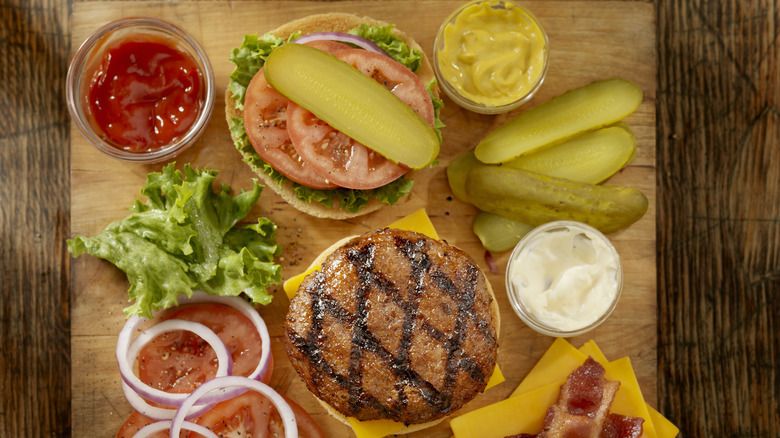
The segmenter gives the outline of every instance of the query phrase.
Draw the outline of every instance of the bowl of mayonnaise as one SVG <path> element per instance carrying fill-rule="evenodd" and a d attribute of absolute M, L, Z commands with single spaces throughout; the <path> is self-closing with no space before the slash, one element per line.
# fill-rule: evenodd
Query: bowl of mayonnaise
<path fill-rule="evenodd" d="M 440 86 L 453 101 L 462 107 L 478 113 L 495 114 L 510 111 L 529 101 L 541 86 L 547 73 L 549 54 L 549 44 L 548 37 L 539 20 L 526 8 L 516 2 L 503 0 L 468 1 L 453 12 L 442 24 L 435 39 L 433 54 L 434 69 Z"/>
<path fill-rule="evenodd" d="M 597 327 L 608 318 L 618 303 L 622 290 L 622 267 L 619 255 L 609 239 L 596 229 L 584 223 L 573 221 L 555 221 L 537 227 L 524 236 L 511 253 L 506 270 L 506 289 L 510 303 L 517 315 L 531 328 L 542 334 L 558 337 L 568 337 L 580 335 Z"/>

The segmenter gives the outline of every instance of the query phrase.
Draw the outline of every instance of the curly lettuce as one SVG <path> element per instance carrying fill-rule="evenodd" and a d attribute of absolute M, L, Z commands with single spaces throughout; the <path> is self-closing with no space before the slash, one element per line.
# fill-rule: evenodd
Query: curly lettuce
<path fill-rule="evenodd" d="M 254 182 L 252 189 L 233 196 L 229 186 L 223 184 L 219 192 L 213 192 L 212 184 L 218 172 L 209 169 L 197 170 L 186 164 L 183 175 L 172 163 L 163 168 L 161 173 L 150 173 L 140 193 L 149 199 L 144 203 L 137 199 L 130 209 L 133 213 L 121 220 L 109 224 L 101 234 L 91 237 L 77 236 L 67 241 L 68 250 L 75 258 L 87 253 L 111 262 L 126 274 L 130 284 L 128 295 L 132 304 L 123 310 L 128 315 L 151 317 L 153 312 L 177 305 L 177 298 L 181 293 L 190 297 L 195 289 L 214 295 L 237 296 L 243 292 L 254 304 L 268 305 L 272 299 L 268 286 L 281 283 L 281 266 L 273 262 L 282 249 L 275 241 L 276 225 L 267 218 L 258 218 L 256 223 L 238 226 L 259 198 L 263 187 Z"/>
<path fill-rule="evenodd" d="M 404 176 L 384 186 L 373 190 L 358 190 L 341 188 L 331 189 L 313 189 L 293 182 L 293 189 L 299 199 L 307 203 L 318 202 L 329 208 L 337 207 L 350 212 L 357 212 L 372 199 L 376 199 L 388 205 L 392 205 L 411 192 L 413 181 Z M 268 34 L 262 36 L 254 35 L 245 35 L 241 46 L 232 50 L 229 59 L 235 66 L 230 78 L 228 87 L 238 110 L 242 110 L 246 89 L 253 76 L 263 67 L 267 58 L 274 49 L 298 37 L 297 33 L 290 36 L 287 40 Z M 392 34 L 393 25 L 383 26 L 374 26 L 362 25 L 348 32 L 372 41 L 385 51 L 394 59 L 415 72 L 419 69 L 422 62 L 422 55 L 418 50 L 410 49 L 406 43 Z M 288 179 L 265 162 L 254 150 L 246 135 L 243 119 L 231 118 L 229 126 L 235 140 L 234 146 L 247 157 L 245 161 L 256 171 L 268 174 L 277 184 L 282 185 Z M 433 101 L 435 119 L 434 128 L 441 143 L 442 138 L 440 129 L 444 126 L 439 115 L 444 102 L 433 95 L 432 90 L 436 83 L 434 78 L 426 87 Z"/>

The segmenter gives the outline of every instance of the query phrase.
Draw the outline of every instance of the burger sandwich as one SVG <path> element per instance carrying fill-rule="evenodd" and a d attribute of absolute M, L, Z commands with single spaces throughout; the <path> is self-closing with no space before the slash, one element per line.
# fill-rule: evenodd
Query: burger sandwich
<path fill-rule="evenodd" d="M 499 323 L 498 307 L 490 285 L 483 272 L 465 252 L 444 242 L 417 232 L 392 228 L 385 228 L 337 243 L 314 262 L 320 265 L 305 276 L 291 302 L 285 322 L 285 344 L 289 360 L 308 388 L 337 419 L 353 426 L 375 420 L 390 420 L 401 426 L 390 433 L 409 433 L 433 426 L 458 410 L 484 390 L 496 367 Z"/>
<path fill-rule="evenodd" d="M 226 96 L 226 115 L 234 143 L 246 162 L 268 186 L 295 208 L 317 217 L 343 219 L 365 214 L 396 202 L 411 193 L 413 172 L 434 164 L 441 143 L 439 111 L 442 104 L 431 65 L 420 47 L 413 39 L 390 24 L 366 17 L 343 13 L 328 13 L 308 16 L 288 23 L 262 36 L 247 35 L 240 47 L 233 50 L 229 59 L 237 66 L 231 75 Z"/>

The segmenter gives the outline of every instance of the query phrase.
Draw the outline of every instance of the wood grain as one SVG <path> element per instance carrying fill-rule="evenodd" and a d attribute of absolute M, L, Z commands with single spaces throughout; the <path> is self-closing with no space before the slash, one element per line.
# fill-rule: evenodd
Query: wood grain
<path fill-rule="evenodd" d="M 778 47 L 778 3 L 774 1 L 693 1 L 661 1 L 658 6 L 659 38 L 659 198 L 658 249 L 659 271 L 659 389 L 661 410 L 670 414 L 687 436 L 780 437 L 780 325 L 780 134 L 778 108 L 780 93 L 780 51 Z"/>
<path fill-rule="evenodd" d="M 0 8 L 0 173 L 4 182 L 0 186 L 0 395 L 0 437 L 70 435 L 70 387 L 69 260 L 64 247 L 64 239 L 69 236 L 69 119 L 65 104 L 63 85 L 67 67 L 69 46 L 66 0 L 43 0 L 32 4 L 22 1 L 5 1 Z"/>
<path fill-rule="evenodd" d="M 770 0 L 656 1 L 658 82 L 658 215 L 658 398 L 660 410 L 679 425 L 684 437 L 780 437 L 780 396 L 778 328 L 780 277 L 778 141 L 778 3 Z M 69 19 L 73 2 L 64 0 L 6 0 L 0 9 L 0 169 L 6 183 L 0 186 L 0 388 L 0 437 L 86 436 L 70 432 L 70 261 L 62 241 L 70 234 L 69 126 L 62 85 L 71 51 Z M 100 410 L 106 404 L 97 397 L 93 407 Z M 527 351 L 517 351 L 520 357 L 532 360 Z M 111 366 L 98 362 L 91 366 Z"/>
<path fill-rule="evenodd" d="M 652 5 L 644 3 L 597 3 L 574 1 L 551 4 L 528 1 L 527 6 L 539 16 L 552 41 L 550 69 L 545 84 L 532 104 L 540 103 L 567 90 L 605 77 L 620 76 L 636 82 L 646 94 L 640 108 L 625 121 L 637 135 L 638 151 L 636 159 L 609 183 L 638 186 L 648 197 L 652 206 L 643 219 L 627 230 L 611 235 L 624 263 L 624 296 L 609 322 L 593 332 L 572 341 L 578 345 L 593 337 L 611 358 L 630 356 L 648 402 L 656 404 L 656 383 L 655 164 L 655 25 Z M 218 84 L 216 112 L 203 137 L 176 161 L 220 170 L 219 179 L 237 189 L 248 189 L 252 175 L 231 144 L 223 117 L 224 88 L 232 67 L 226 57 L 247 33 L 263 33 L 297 17 L 334 10 L 362 14 L 391 22 L 414 37 L 430 55 L 436 31 L 444 18 L 462 2 L 452 1 L 378 2 L 280 2 L 250 3 L 182 2 L 170 3 L 100 2 L 75 4 L 72 28 L 73 48 L 101 24 L 120 17 L 141 14 L 166 18 L 189 30 L 203 45 L 211 60 Z M 469 226 L 477 210 L 452 198 L 444 172 L 450 160 L 474 146 L 486 133 L 513 115 L 481 116 L 463 110 L 447 100 L 442 117 L 446 125 L 439 167 L 417 173 L 413 196 L 395 206 L 349 221 L 322 220 L 302 215 L 267 190 L 249 216 L 266 215 L 279 225 L 278 241 L 282 246 L 283 277 L 299 273 L 319 252 L 346 235 L 359 234 L 384 225 L 419 208 L 426 208 L 441 237 L 472 255 L 487 272 L 484 251 Z M 120 389 L 118 372 L 113 364 L 116 336 L 124 322 L 122 308 L 126 306 L 127 281 L 114 267 L 91 256 L 73 260 L 72 279 L 72 415 L 74 435 L 91 432 L 103 437 L 113 434 L 131 410 Z M 125 217 L 148 172 L 162 167 L 120 163 L 95 150 L 76 132 L 72 132 L 71 226 L 73 234 L 97 235 L 109 222 Z M 502 286 L 507 253 L 495 255 L 500 271 L 489 275 L 502 309 L 499 363 L 508 381 L 482 394 L 465 409 L 471 409 L 506 398 L 553 340 L 525 327 L 512 312 Z M 275 363 L 272 385 L 302 405 L 330 436 L 351 436 L 351 431 L 325 413 L 291 368 L 280 339 L 288 301 L 280 295 L 272 305 L 258 310 L 270 326 Z M 448 437 L 452 434 L 446 422 L 417 436 Z M 408 14 L 410 7 L 424 10 L 427 14 Z"/>

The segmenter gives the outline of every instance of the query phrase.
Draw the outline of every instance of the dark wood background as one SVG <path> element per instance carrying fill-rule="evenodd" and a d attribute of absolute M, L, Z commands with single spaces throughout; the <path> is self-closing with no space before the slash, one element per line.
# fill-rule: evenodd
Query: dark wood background
<path fill-rule="evenodd" d="M 780 437 L 780 174 L 780 29 L 780 4 L 770 0 L 660 0 L 655 3 L 657 14 L 658 67 L 657 187 L 658 329 L 658 409 L 679 426 L 684 437 Z M 70 123 L 65 105 L 64 86 L 69 50 L 70 0 L 3 0 L 0 8 L 0 190 L 0 437 L 70 436 L 70 393 L 69 334 L 70 260 L 63 242 L 69 235 L 70 160 L 68 142 Z"/>

